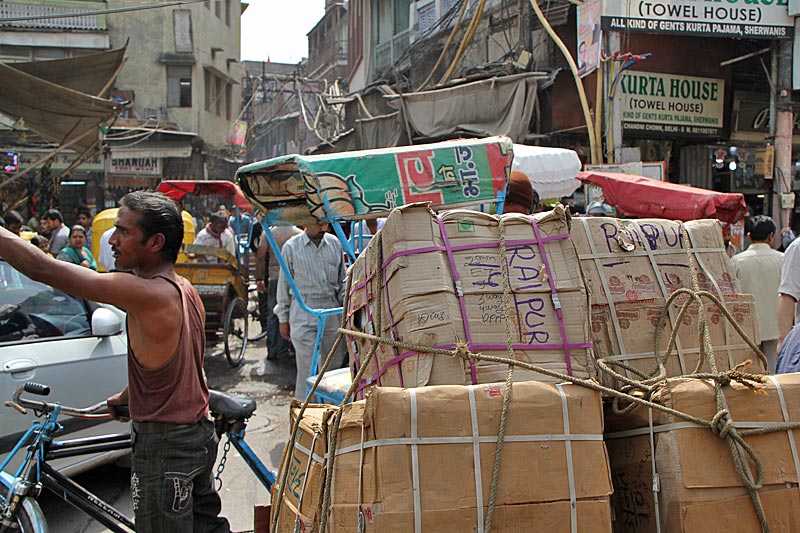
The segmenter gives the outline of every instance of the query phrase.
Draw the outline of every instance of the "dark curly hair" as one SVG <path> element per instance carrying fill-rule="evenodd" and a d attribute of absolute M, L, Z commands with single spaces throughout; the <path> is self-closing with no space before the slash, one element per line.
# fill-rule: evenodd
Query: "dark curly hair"
<path fill-rule="evenodd" d="M 127 194 L 120 200 L 120 205 L 132 210 L 141 214 L 139 221 L 139 227 L 144 235 L 144 240 L 158 233 L 164 234 L 165 243 L 161 251 L 162 257 L 174 263 L 177 259 L 183 239 L 184 227 L 182 215 L 175 201 L 164 194 L 150 191 L 135 191 Z"/>

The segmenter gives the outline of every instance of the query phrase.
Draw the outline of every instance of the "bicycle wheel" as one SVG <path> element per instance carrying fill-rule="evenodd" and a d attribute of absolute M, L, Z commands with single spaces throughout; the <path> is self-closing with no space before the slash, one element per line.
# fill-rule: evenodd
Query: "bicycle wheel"
<path fill-rule="evenodd" d="M 236 296 L 230 303 L 226 312 L 223 329 L 225 354 L 229 363 L 232 367 L 237 367 L 241 364 L 248 341 L 248 322 L 247 309 L 244 301 L 240 298 Z"/>
<path fill-rule="evenodd" d="M 12 529 L 11 531 L 18 531 L 21 533 L 47 533 L 48 527 L 43 513 L 37 501 L 29 497 L 24 497 L 17 508 L 15 519 L 17 530 Z M 0 474 L 0 509 L 6 506 L 6 498 L 12 482 L 9 475 L 4 472 Z M 0 530 L 3 526 L 0 522 Z"/>

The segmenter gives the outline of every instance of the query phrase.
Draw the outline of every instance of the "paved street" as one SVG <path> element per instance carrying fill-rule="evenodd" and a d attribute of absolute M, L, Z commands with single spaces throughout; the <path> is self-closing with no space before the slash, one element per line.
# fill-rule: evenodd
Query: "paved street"
<path fill-rule="evenodd" d="M 289 432 L 288 410 L 294 379 L 294 360 L 264 361 L 265 340 L 249 345 L 242 366 L 236 370 L 230 368 L 223 354 L 207 353 L 205 368 L 210 387 L 222 391 L 249 395 L 257 401 L 258 409 L 248 425 L 247 442 L 271 470 L 276 470 Z M 253 530 L 253 505 L 269 503 L 269 495 L 232 447 L 222 477 L 223 514 L 230 520 L 233 532 Z M 130 493 L 128 484 L 130 471 L 116 466 L 101 467 L 75 479 L 126 514 L 131 515 Z M 101 533 L 109 530 L 49 494 L 40 500 L 52 530 L 62 533 Z M 223 448 L 222 443 L 218 451 L 221 457 Z"/>

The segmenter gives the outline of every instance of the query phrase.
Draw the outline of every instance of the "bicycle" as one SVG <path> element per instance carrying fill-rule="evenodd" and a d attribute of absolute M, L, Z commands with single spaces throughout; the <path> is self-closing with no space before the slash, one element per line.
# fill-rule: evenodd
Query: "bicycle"
<path fill-rule="evenodd" d="M 132 520 L 74 481 L 62 474 L 48 463 L 53 459 L 131 448 L 130 433 L 116 434 L 60 441 L 52 440 L 62 429 L 58 422 L 60 413 L 83 418 L 109 418 L 105 401 L 85 408 L 76 408 L 22 397 L 23 393 L 44 396 L 50 394 L 49 386 L 33 383 L 26 383 L 15 391 L 11 400 L 3 403 L 26 415 L 26 409 L 32 409 L 39 417 L 21 438 L 0 466 L 0 532 L 45 533 L 49 531 L 46 519 L 37 500 L 43 489 L 49 490 L 115 533 L 135 533 L 135 524 Z M 223 455 L 217 468 L 216 478 L 221 487 L 221 476 L 230 446 L 233 445 L 256 476 L 269 491 L 276 478 L 275 474 L 268 470 L 244 440 L 247 421 L 256 410 L 256 402 L 248 397 L 211 391 L 209 406 L 218 437 L 227 436 Z M 26 452 L 25 459 L 14 474 L 7 472 L 6 468 L 14 456 L 24 448 Z"/>

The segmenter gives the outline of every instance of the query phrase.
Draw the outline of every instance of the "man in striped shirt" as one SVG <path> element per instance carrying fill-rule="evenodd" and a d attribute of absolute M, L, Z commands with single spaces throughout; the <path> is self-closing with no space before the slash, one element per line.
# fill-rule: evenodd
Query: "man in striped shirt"
<path fill-rule="evenodd" d="M 328 309 L 342 306 L 346 271 L 342 246 L 336 238 L 327 232 L 329 224 L 309 224 L 304 232 L 289 239 L 282 248 L 282 255 L 294 280 L 301 297 L 307 306 L 313 309 Z M 295 397 L 305 400 L 307 388 L 305 380 L 309 376 L 317 327 L 317 319 L 304 311 L 292 292 L 286 277 L 282 270 L 278 278 L 277 301 L 274 311 L 279 320 L 279 330 L 282 337 L 291 341 L 295 348 L 297 369 Z M 335 316 L 327 318 L 321 344 L 319 366 L 323 363 L 335 340 L 341 317 Z M 341 368 L 345 358 L 345 343 L 341 343 L 329 369 Z"/>

